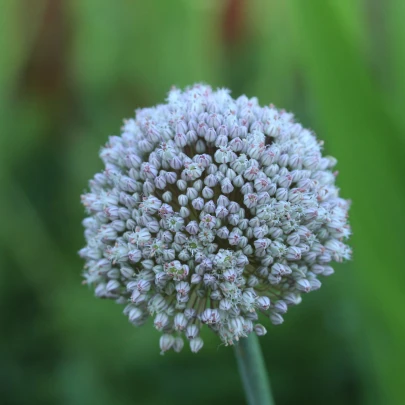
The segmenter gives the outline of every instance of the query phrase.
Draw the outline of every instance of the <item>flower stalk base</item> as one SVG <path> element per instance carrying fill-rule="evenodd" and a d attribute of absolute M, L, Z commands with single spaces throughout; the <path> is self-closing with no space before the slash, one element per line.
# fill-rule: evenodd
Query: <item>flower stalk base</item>
<path fill-rule="evenodd" d="M 242 380 L 248 405 L 274 405 L 274 401 L 272 397 L 269 380 L 258 338 L 255 334 L 251 334 L 246 338 L 241 338 L 238 343 L 234 345 L 234 348 L 240 375 Z"/>

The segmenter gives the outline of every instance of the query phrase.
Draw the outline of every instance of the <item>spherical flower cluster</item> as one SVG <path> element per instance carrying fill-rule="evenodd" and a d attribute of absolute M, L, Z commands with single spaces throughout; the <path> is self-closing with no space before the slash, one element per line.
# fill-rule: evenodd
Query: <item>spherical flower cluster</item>
<path fill-rule="evenodd" d="M 257 322 L 260 313 L 268 317 L 273 324 L 281 324 L 288 307 L 301 302 L 301 294 L 321 288 L 319 277 L 333 274 L 331 262 L 350 258 L 350 248 L 342 242 L 350 233 L 347 217 L 349 203 L 340 197 L 335 184 L 336 173 L 331 171 L 336 162 L 334 158 L 321 155 L 321 142 L 317 141 L 313 133 L 294 121 L 292 115 L 271 105 L 260 108 L 257 99 L 244 96 L 233 99 L 227 89 L 213 90 L 207 85 L 196 85 L 183 91 L 172 89 L 165 104 L 136 111 L 136 118 L 125 121 L 121 136 L 112 136 L 100 153 L 106 169 L 90 181 L 90 192 L 81 197 L 89 217 L 83 221 L 87 246 L 79 252 L 86 262 L 84 275 L 88 284 L 95 285 L 95 296 L 112 299 L 126 305 L 124 311 L 133 325 L 140 326 L 152 315 L 155 328 L 162 333 L 160 344 L 162 353 L 170 349 L 180 351 L 184 344 L 183 336 L 189 342 L 192 352 L 198 352 L 204 345 L 199 333 L 204 324 L 217 333 L 225 344 L 232 344 L 251 333 L 266 334 L 266 328 Z"/>

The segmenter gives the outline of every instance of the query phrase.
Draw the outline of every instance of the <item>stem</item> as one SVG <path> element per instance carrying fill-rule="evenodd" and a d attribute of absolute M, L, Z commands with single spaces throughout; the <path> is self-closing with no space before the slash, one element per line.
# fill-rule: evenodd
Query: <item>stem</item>
<path fill-rule="evenodd" d="M 242 379 L 246 397 L 249 405 L 274 405 L 270 387 L 270 382 L 267 373 L 259 342 L 257 337 L 253 332 L 246 338 L 241 338 L 238 343 L 234 345 L 235 354 L 236 356 L 240 375 Z"/>

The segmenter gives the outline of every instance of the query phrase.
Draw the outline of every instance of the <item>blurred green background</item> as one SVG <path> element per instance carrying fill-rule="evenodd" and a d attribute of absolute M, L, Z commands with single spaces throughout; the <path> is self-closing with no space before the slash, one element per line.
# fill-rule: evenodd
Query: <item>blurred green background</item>
<path fill-rule="evenodd" d="M 235 97 L 243 93 L 295 112 L 298 119 L 326 141 L 326 152 L 338 157 L 342 195 L 353 200 L 352 214 L 354 262 L 337 266 L 336 274 L 325 281 L 322 290 L 304 297 L 303 304 L 291 310 L 282 327 L 269 327 L 269 333 L 261 339 L 277 404 L 382 404 L 405 404 L 405 271 L 404 267 L 405 219 L 405 3 L 401 0 L 295 0 L 287 1 L 243 0 L 0 0 L 0 290 L 0 404 L 99 404 L 245 404 L 232 350 L 219 345 L 217 337 L 206 333 L 204 350 L 195 356 L 188 351 L 160 356 L 158 346 L 159 333 L 150 326 L 134 329 L 116 304 L 96 299 L 81 283 L 82 262 L 76 253 L 84 244 L 81 222 L 84 214 L 79 197 L 91 176 L 102 168 L 97 152 L 110 134 L 118 134 L 123 117 L 132 117 L 134 109 L 162 102 L 171 85 L 184 86 L 199 81 L 231 88 Z"/>

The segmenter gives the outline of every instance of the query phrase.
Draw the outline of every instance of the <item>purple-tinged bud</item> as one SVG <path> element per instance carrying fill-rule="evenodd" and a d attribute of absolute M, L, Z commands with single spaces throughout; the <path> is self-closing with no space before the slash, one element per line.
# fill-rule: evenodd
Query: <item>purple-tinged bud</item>
<path fill-rule="evenodd" d="M 189 293 L 190 289 L 190 285 L 186 282 L 184 281 L 182 281 L 177 284 L 176 285 L 176 290 L 180 295 L 185 296 Z"/>
<path fill-rule="evenodd" d="M 194 209 L 200 211 L 202 210 L 204 206 L 204 202 L 203 198 L 199 197 L 195 199 L 191 201 L 191 203 Z"/>
<path fill-rule="evenodd" d="M 197 222 L 195 221 L 190 221 L 186 227 L 187 228 L 185 228 L 188 233 L 192 235 L 196 235 L 199 231 L 199 227 Z"/>
<path fill-rule="evenodd" d="M 301 249 L 295 246 L 292 246 L 288 248 L 285 256 L 286 259 L 292 261 L 297 261 L 301 259 Z"/>
<path fill-rule="evenodd" d="M 188 321 L 184 314 L 182 313 L 177 313 L 174 318 L 174 322 L 173 320 L 175 330 L 178 331 L 183 331 L 186 329 Z"/>
<path fill-rule="evenodd" d="M 168 327 L 169 321 L 169 316 L 164 313 L 161 313 L 157 314 L 154 321 L 154 325 L 157 330 L 160 331 L 164 330 L 167 325 Z"/>
<path fill-rule="evenodd" d="M 220 315 L 218 310 L 208 308 L 204 310 L 200 317 L 202 323 L 209 324 L 209 325 L 214 324 L 216 324 L 220 322 Z"/>
<path fill-rule="evenodd" d="M 259 296 L 256 301 L 258 308 L 264 311 L 268 310 L 270 307 L 270 299 L 266 296 Z"/>
<path fill-rule="evenodd" d="M 149 291 L 151 287 L 151 282 L 148 280 L 141 280 L 136 284 L 138 285 L 136 287 L 138 291 L 142 293 L 145 292 Z"/>
<path fill-rule="evenodd" d="M 186 329 L 185 334 L 187 338 L 187 339 L 191 340 L 196 338 L 198 336 L 199 332 L 199 328 L 195 325 L 188 325 Z"/>

